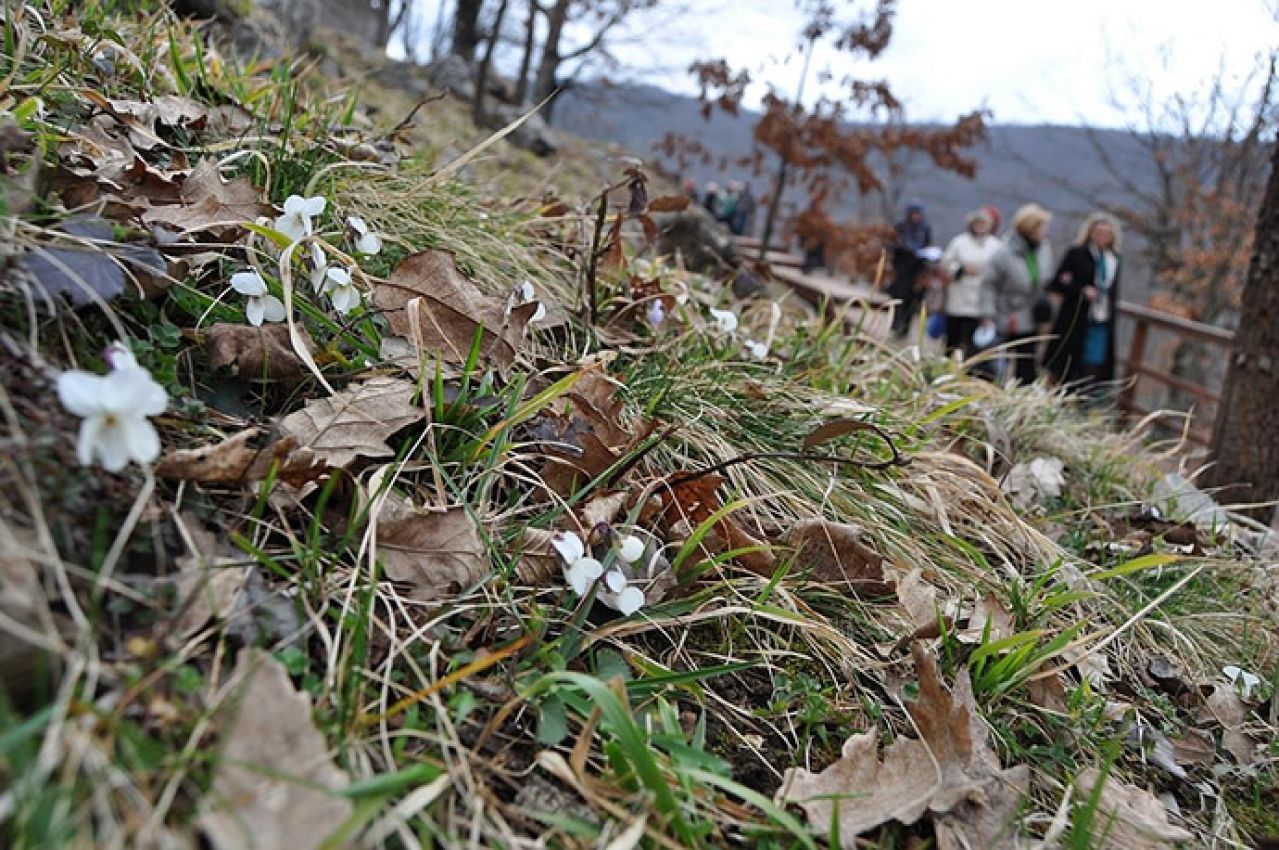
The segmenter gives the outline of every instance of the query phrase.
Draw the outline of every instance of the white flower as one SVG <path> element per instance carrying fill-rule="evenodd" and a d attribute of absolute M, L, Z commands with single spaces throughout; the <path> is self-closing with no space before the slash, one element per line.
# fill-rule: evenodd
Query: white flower
<path fill-rule="evenodd" d="M 769 354 L 769 347 L 764 343 L 747 339 L 744 343 L 744 347 L 749 354 L 756 360 L 763 360 L 767 358 Z"/>
<path fill-rule="evenodd" d="M 120 472 L 131 460 L 141 464 L 151 463 L 159 454 L 161 446 L 156 430 L 147 417 L 161 414 L 167 406 L 167 394 L 146 369 L 138 365 L 131 355 L 126 356 L 113 345 L 114 356 L 109 358 L 116 366 L 105 377 L 79 370 L 63 372 L 57 379 L 57 392 L 62 405 L 70 412 L 83 418 L 77 440 L 77 457 L 82 465 L 89 465 L 96 459 L 109 472 Z"/>
<path fill-rule="evenodd" d="M 534 285 L 531 281 L 525 280 L 519 284 L 513 289 L 508 297 L 506 309 L 507 314 L 517 307 L 527 304 L 537 302 L 537 308 L 529 319 L 529 324 L 539 321 L 545 317 L 547 312 L 544 304 L 537 299 Z"/>
<path fill-rule="evenodd" d="M 628 564 L 632 564 L 638 561 L 643 555 L 646 547 L 643 541 L 634 535 L 626 535 L 621 541 L 618 552 L 620 558 Z"/>
<path fill-rule="evenodd" d="M 628 586 L 617 596 L 613 607 L 626 617 L 639 610 L 645 603 L 646 599 L 644 593 L 636 587 Z"/>
<path fill-rule="evenodd" d="M 264 321 L 279 322 L 286 318 L 285 308 L 280 299 L 269 293 L 266 283 L 256 271 L 234 273 L 231 278 L 231 286 L 238 292 L 247 296 L 246 315 L 251 325 L 260 326 Z"/>
<path fill-rule="evenodd" d="M 293 195 L 284 202 L 284 213 L 275 220 L 274 229 L 296 242 L 309 236 L 313 231 L 312 218 L 322 214 L 326 206 L 326 200 L 322 195 L 309 198 Z"/>
<path fill-rule="evenodd" d="M 731 334 L 738 328 L 738 318 L 736 314 L 728 310 L 719 310 L 711 307 L 710 312 L 719 330 L 724 333 Z"/>
<path fill-rule="evenodd" d="M 649 305 L 647 312 L 647 319 L 652 326 L 657 327 L 661 325 L 665 318 L 665 309 L 663 303 L 660 299 L 654 299 Z"/>
<path fill-rule="evenodd" d="M 330 299 L 335 310 L 340 314 L 345 315 L 361 304 L 361 295 L 359 289 L 353 284 L 351 270 L 332 267 L 327 269 L 324 290 Z"/>
<path fill-rule="evenodd" d="M 104 358 L 112 371 L 133 368 L 141 368 L 131 350 L 122 341 L 115 341 L 108 346 L 104 353 Z"/>
<path fill-rule="evenodd" d="M 551 545 L 565 562 L 565 578 L 579 598 L 586 596 L 595 582 L 604 574 L 603 565 L 597 560 L 586 555 L 584 544 L 578 536 L 571 532 L 559 532 L 551 538 Z"/>
<path fill-rule="evenodd" d="M 1230 681 L 1239 691 L 1243 700 L 1249 700 L 1253 689 L 1261 682 L 1259 675 L 1246 671 L 1235 665 L 1229 665 L 1223 668 L 1223 672 Z"/>
<path fill-rule="evenodd" d="M 371 232 L 365 222 L 359 216 L 349 216 L 346 221 L 349 229 L 355 233 L 354 245 L 357 252 L 366 255 L 374 255 L 380 252 L 382 245 L 381 238 L 375 233 Z"/>
<path fill-rule="evenodd" d="M 564 562 L 564 572 L 566 580 L 579 597 L 585 597 L 602 576 L 605 584 L 597 590 L 597 597 L 601 603 L 627 616 L 638 610 L 645 602 L 645 595 L 639 588 L 630 586 L 630 580 L 624 572 L 616 568 L 609 570 L 606 575 L 602 563 L 588 555 L 584 544 L 580 537 L 572 532 L 557 532 L 549 542 Z M 625 539 L 622 546 L 628 546 Z"/>
<path fill-rule="evenodd" d="M 310 247 L 312 269 L 310 278 L 313 289 L 318 293 L 324 289 L 327 267 L 327 258 L 321 246 L 313 242 Z"/>

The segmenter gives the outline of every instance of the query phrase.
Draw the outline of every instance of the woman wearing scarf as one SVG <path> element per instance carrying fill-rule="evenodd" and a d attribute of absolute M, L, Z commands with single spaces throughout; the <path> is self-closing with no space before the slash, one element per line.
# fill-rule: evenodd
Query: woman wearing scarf
<path fill-rule="evenodd" d="M 896 240 L 893 249 L 893 265 L 894 277 L 888 293 L 900 302 L 894 315 L 892 330 L 897 337 L 905 337 L 918 306 L 921 293 L 918 279 L 926 263 L 920 252 L 933 244 L 931 228 L 926 218 L 923 205 L 913 201 L 907 207 L 904 219 L 895 225 Z"/>
<path fill-rule="evenodd" d="M 1053 262 L 1051 246 L 1045 237 L 1052 214 L 1036 204 L 1028 204 L 1017 210 L 1012 221 L 1012 232 L 990 259 L 982 284 L 984 327 L 997 331 L 1007 345 L 1007 352 L 1014 361 L 1014 375 L 1019 383 L 1033 383 L 1037 374 L 1035 338 L 1039 324 L 1047 322 L 1050 317 L 1043 314 L 1049 309 L 1044 294 Z"/>
<path fill-rule="evenodd" d="M 1121 231 L 1118 222 L 1105 212 L 1093 212 L 1083 223 L 1074 246 L 1067 251 L 1049 287 L 1049 292 L 1060 296 L 1061 301 L 1044 364 L 1056 382 L 1065 383 L 1087 380 L 1110 381 L 1114 378 L 1115 326 L 1121 265 L 1120 252 Z"/>

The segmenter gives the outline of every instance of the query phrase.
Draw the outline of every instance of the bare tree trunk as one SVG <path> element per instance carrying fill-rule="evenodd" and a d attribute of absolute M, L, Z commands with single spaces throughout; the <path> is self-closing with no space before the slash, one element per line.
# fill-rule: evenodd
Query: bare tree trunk
<path fill-rule="evenodd" d="M 1216 462 L 1208 473 L 1211 486 L 1230 486 L 1224 496 L 1231 502 L 1260 502 L 1279 499 L 1279 443 L 1275 423 L 1279 421 L 1279 145 L 1271 158 L 1271 172 L 1256 224 L 1254 244 L 1243 295 L 1243 310 L 1214 432 L 1213 455 Z M 1269 520 L 1271 509 L 1253 511 L 1259 519 Z"/>
<path fill-rule="evenodd" d="M 557 87 L 557 72 L 561 64 L 560 43 L 568 17 L 571 0 L 557 0 L 547 13 L 547 30 L 537 71 L 533 94 L 534 101 L 539 103 L 551 96 Z M 552 105 L 548 103 L 542 112 L 549 123 Z"/>
<path fill-rule="evenodd" d="M 478 126 L 482 125 L 485 117 L 484 108 L 484 101 L 494 52 L 501 35 L 501 29 L 508 6 L 510 0 L 500 0 L 487 41 L 483 57 L 478 69 L 472 106 L 472 114 L 473 122 Z"/>
<path fill-rule="evenodd" d="M 474 61 L 476 49 L 480 41 L 479 24 L 480 13 L 483 5 L 483 0 L 457 0 L 454 13 L 451 47 L 451 52 L 470 62 Z"/>
<path fill-rule="evenodd" d="M 516 88 L 514 98 L 516 106 L 522 106 L 528 94 L 529 77 L 535 46 L 537 17 L 541 9 L 538 0 L 528 0 L 528 15 L 526 21 L 522 57 L 516 80 Z"/>

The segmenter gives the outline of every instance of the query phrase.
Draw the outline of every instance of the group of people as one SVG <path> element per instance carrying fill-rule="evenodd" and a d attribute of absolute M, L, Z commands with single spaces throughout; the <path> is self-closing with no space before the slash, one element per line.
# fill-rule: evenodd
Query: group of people
<path fill-rule="evenodd" d="M 1109 214 L 1095 211 L 1084 220 L 1073 245 L 1056 265 L 1047 233 L 1052 214 L 1035 203 L 1024 205 L 1013 215 L 1008 234 L 1000 236 L 1000 211 L 988 205 L 967 214 L 965 230 L 950 240 L 944 251 L 936 246 L 923 206 L 912 202 L 895 228 L 893 273 L 888 293 L 900 302 L 894 317 L 893 333 L 905 337 L 923 299 L 932 294 L 939 308 L 929 320 L 930 332 L 944 337 L 947 353 L 961 351 L 967 357 L 999 344 L 1012 376 L 1022 383 L 1032 382 L 1044 371 L 1056 383 L 1073 384 L 1114 379 L 1115 327 L 1121 266 L 1119 223 Z"/>
<path fill-rule="evenodd" d="M 729 181 L 725 188 L 721 188 L 717 182 L 709 181 L 699 202 L 715 220 L 729 229 L 732 234 L 739 236 L 752 232 L 757 201 L 748 182 Z M 697 199 L 695 184 L 687 182 L 685 188 L 692 198 Z"/>

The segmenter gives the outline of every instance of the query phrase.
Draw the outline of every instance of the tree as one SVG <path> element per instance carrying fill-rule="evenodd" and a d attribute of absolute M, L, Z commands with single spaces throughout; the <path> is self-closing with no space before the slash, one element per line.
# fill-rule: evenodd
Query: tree
<path fill-rule="evenodd" d="M 1210 484 L 1232 488 L 1226 492 L 1231 501 L 1257 503 L 1279 499 L 1279 441 L 1276 437 L 1276 424 L 1279 420 L 1279 146 L 1272 146 L 1271 170 L 1255 227 L 1253 246 L 1242 298 L 1248 309 L 1242 311 L 1213 437 L 1214 464 L 1208 474 Z M 1252 511 L 1263 519 L 1262 510 Z"/>
<path fill-rule="evenodd" d="M 451 42 L 451 52 L 469 62 L 474 61 L 476 50 L 481 40 L 479 22 L 484 0 L 456 0 L 454 11 Z"/>
<path fill-rule="evenodd" d="M 567 63 L 605 52 L 607 39 L 632 13 L 657 7 L 659 0 L 552 0 L 549 6 L 543 10 L 546 18 L 546 31 L 533 81 L 532 100 L 539 103 L 552 97 L 566 80 L 562 70 Z M 565 36 L 571 30 L 584 32 L 586 36 L 571 46 L 565 46 Z M 553 114 L 553 102 L 548 102 L 542 114 L 550 122 Z M 571 79 L 583 69 L 580 61 L 567 78 Z"/>
<path fill-rule="evenodd" d="M 852 187 L 864 195 L 885 190 L 881 167 L 887 161 L 889 175 L 898 152 L 916 151 L 928 156 L 938 167 L 968 176 L 975 172 L 975 163 L 964 151 L 985 136 L 984 112 L 974 112 L 961 117 L 950 127 L 923 127 L 905 123 L 903 104 L 897 100 L 886 82 L 847 75 L 838 79 L 828 68 L 821 72 L 823 79 L 839 80 L 839 93 L 806 106 L 801 98 L 809 60 L 820 42 L 835 48 L 844 60 L 875 60 L 891 42 L 896 0 L 878 0 L 869 11 L 858 14 L 859 0 L 795 0 L 806 21 L 796 48 L 805 52 L 805 68 L 796 100 L 790 101 L 771 91 L 763 97 L 764 113 L 752 130 L 757 148 L 775 155 L 778 167 L 769 198 L 764 241 L 766 246 L 786 188 L 797 184 L 808 191 L 809 205 L 789 227 L 805 233 L 808 241 L 845 247 L 852 257 L 878 257 L 888 232 L 882 222 L 838 223 L 826 212 L 825 204 Z M 748 72 L 730 68 L 723 59 L 694 63 L 690 69 L 700 83 L 704 116 L 716 107 L 735 114 L 752 82 Z M 667 150 L 679 147 L 667 140 Z"/>

